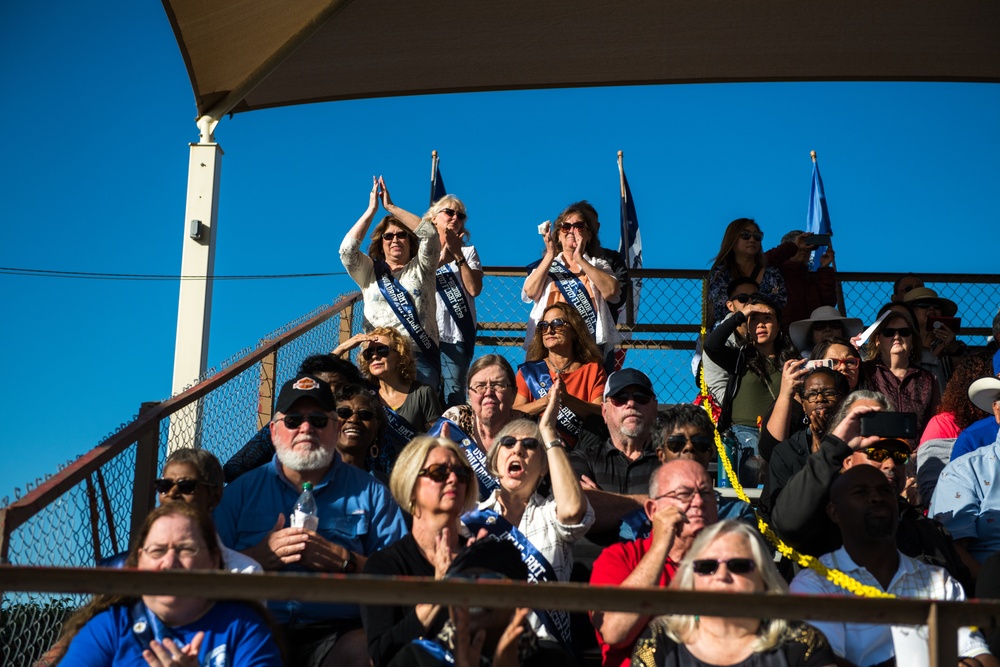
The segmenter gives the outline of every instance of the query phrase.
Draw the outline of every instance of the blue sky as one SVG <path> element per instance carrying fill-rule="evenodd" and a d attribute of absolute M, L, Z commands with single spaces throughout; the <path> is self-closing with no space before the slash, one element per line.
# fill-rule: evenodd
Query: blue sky
<path fill-rule="evenodd" d="M 811 149 L 819 152 L 841 270 L 996 273 L 995 247 L 980 238 L 995 233 L 1000 146 L 1000 86 L 982 84 L 818 83 L 697 85 L 487 93 L 353 101 L 256 112 L 223 120 L 215 135 L 224 150 L 216 274 L 237 275 L 343 272 L 335 252 L 344 234 L 364 208 L 372 174 L 383 174 L 397 203 L 420 213 L 426 206 L 431 149 L 438 149 L 447 187 L 467 202 L 474 241 L 487 265 L 524 265 L 540 254 L 534 227 L 573 200 L 589 198 L 605 220 L 604 245 L 617 247 L 617 151 L 621 148 L 638 210 L 647 267 L 702 269 L 716 252 L 723 228 L 733 217 L 755 217 L 773 244 L 785 231 L 803 226 L 809 191 Z M 193 95 L 168 22 L 159 3 L 112 0 L 102 3 L 0 3 L 0 119 L 7 132 L 0 171 L 0 218 L 4 222 L 0 266 L 68 271 L 178 275 L 180 268 L 188 142 L 197 140 Z M 7 376 L 2 385 L 6 442 L 0 450 L 0 498 L 89 449 L 136 412 L 141 401 L 164 399 L 170 393 L 178 282 L 73 280 L 0 274 L 4 319 L 0 332 Z M 342 275 L 296 280 L 221 282 L 215 286 L 210 361 L 216 363 L 286 322 L 352 288 L 348 277 Z"/>

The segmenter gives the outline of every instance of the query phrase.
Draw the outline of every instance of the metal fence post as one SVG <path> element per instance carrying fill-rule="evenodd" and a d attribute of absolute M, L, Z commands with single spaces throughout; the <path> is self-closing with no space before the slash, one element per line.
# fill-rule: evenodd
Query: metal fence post
<path fill-rule="evenodd" d="M 159 441 L 160 422 L 157 420 L 155 427 L 148 430 L 137 439 L 130 527 L 128 546 L 130 546 L 132 538 L 138 534 L 145 519 L 155 504 L 154 487 L 158 469 Z M 140 415 L 159 405 L 159 402 L 143 402 L 140 408 Z"/>

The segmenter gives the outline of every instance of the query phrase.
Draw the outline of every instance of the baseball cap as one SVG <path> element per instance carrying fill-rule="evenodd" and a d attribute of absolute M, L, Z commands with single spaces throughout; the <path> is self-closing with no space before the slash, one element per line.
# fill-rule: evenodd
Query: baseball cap
<path fill-rule="evenodd" d="M 635 369 L 622 369 L 611 374 L 606 382 L 603 394 L 604 399 L 616 394 L 630 386 L 639 386 L 645 389 L 651 394 L 655 396 L 655 392 L 649 378 L 643 373 Z"/>
<path fill-rule="evenodd" d="M 277 412 L 287 413 L 294 403 L 301 398 L 308 397 L 314 399 L 326 411 L 332 411 L 335 407 L 335 402 L 329 384 L 315 376 L 304 374 L 287 381 L 281 388 L 276 405 Z"/>

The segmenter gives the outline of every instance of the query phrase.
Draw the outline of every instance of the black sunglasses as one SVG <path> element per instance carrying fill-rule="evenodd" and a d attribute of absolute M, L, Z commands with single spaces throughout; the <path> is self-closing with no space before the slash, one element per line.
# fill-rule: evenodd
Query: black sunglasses
<path fill-rule="evenodd" d="M 199 484 L 207 484 L 199 480 L 193 479 L 181 479 L 175 480 L 167 478 L 159 478 L 155 480 L 155 488 L 158 494 L 167 494 L 175 485 L 181 494 L 186 495 L 190 495 L 194 493 Z"/>
<path fill-rule="evenodd" d="M 917 301 L 912 304 L 912 307 L 916 308 L 925 309 L 933 308 L 940 309 L 940 305 L 936 302 L 930 301 Z"/>
<path fill-rule="evenodd" d="M 537 323 L 536 327 L 541 334 L 545 334 L 550 327 L 554 333 L 556 329 L 560 329 L 566 326 L 566 321 L 561 318 L 556 318 L 550 321 L 542 320 Z"/>
<path fill-rule="evenodd" d="M 512 449 L 519 441 L 526 450 L 534 450 L 538 448 L 540 443 L 536 438 L 529 437 L 519 438 L 512 436 L 504 436 L 498 440 L 496 444 L 508 449 Z"/>
<path fill-rule="evenodd" d="M 374 411 L 367 409 L 354 410 L 347 407 L 338 407 L 335 412 L 340 419 L 346 421 L 356 414 L 363 422 L 369 422 L 374 419 L 375 415 Z"/>
<path fill-rule="evenodd" d="M 318 413 L 313 413 L 305 415 L 296 413 L 291 413 L 284 416 L 279 421 L 283 421 L 286 427 L 293 430 L 298 429 L 306 420 L 312 426 L 318 429 L 325 428 L 329 422 L 329 415 Z"/>
<path fill-rule="evenodd" d="M 467 219 L 467 214 L 463 212 L 456 211 L 455 209 L 449 208 L 443 208 L 439 211 L 450 217 L 456 217 L 458 220 L 463 221 Z"/>
<path fill-rule="evenodd" d="M 388 345 L 381 344 L 376 346 L 370 346 L 362 352 L 362 357 L 367 361 L 372 361 L 375 357 L 384 358 L 388 357 L 392 350 Z"/>
<path fill-rule="evenodd" d="M 896 450 L 889 450 L 882 448 L 874 447 L 870 447 L 863 450 L 870 460 L 880 463 L 891 457 L 896 464 L 901 465 L 905 465 L 909 460 L 909 455 L 903 452 Z"/>
<path fill-rule="evenodd" d="M 738 294 L 731 297 L 730 300 L 738 302 L 745 305 L 751 300 L 751 295 L 747 294 Z"/>
<path fill-rule="evenodd" d="M 471 476 L 471 470 L 459 464 L 454 466 L 442 463 L 436 463 L 422 469 L 418 472 L 418 476 L 426 477 L 437 483 L 445 483 L 453 472 L 458 482 L 463 483 L 468 482 Z"/>
<path fill-rule="evenodd" d="M 728 570 L 731 574 L 742 575 L 748 574 L 756 569 L 756 563 L 750 558 L 733 558 L 728 560 L 710 559 L 700 559 L 692 561 L 692 569 L 694 573 L 700 576 L 709 576 L 716 573 L 721 564 L 725 564 Z"/>
<path fill-rule="evenodd" d="M 901 327 L 897 328 L 887 327 L 881 330 L 881 334 L 883 337 L 892 338 L 898 333 L 902 337 L 910 337 L 912 334 L 912 329 L 909 327 Z"/>
<path fill-rule="evenodd" d="M 682 434 L 676 434 L 668 437 L 665 441 L 666 448 L 673 453 L 679 453 L 683 451 L 686 446 L 687 442 L 690 442 L 695 450 L 701 453 L 707 452 L 711 450 L 714 444 L 714 439 L 710 437 L 697 435 L 690 438 Z"/>
<path fill-rule="evenodd" d="M 631 392 L 623 391 L 608 397 L 608 400 L 616 407 L 621 407 L 627 404 L 629 400 L 633 400 L 637 405 L 646 405 L 653 399 L 653 395 L 641 390 Z"/>
<path fill-rule="evenodd" d="M 813 331 L 819 331 L 817 332 L 832 330 L 842 331 L 843 329 L 839 321 L 833 320 L 826 321 L 821 321 L 813 323 L 812 327 Z"/>
<path fill-rule="evenodd" d="M 567 232 L 573 230 L 580 230 L 587 229 L 587 225 L 583 222 L 564 223 L 565 222 L 560 225 L 560 231 Z"/>
<path fill-rule="evenodd" d="M 382 235 L 382 239 L 386 241 L 391 241 L 394 239 L 403 239 L 408 238 L 408 234 L 405 232 L 384 232 Z"/>
<path fill-rule="evenodd" d="M 756 241 L 761 241 L 764 236 L 763 232 L 759 231 L 752 232 L 744 230 L 740 233 L 739 238 L 746 241 L 752 238 Z"/>

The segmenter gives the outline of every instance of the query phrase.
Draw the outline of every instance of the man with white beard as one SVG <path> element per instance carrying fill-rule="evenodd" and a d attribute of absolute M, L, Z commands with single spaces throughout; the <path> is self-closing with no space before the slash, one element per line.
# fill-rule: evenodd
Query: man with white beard
<path fill-rule="evenodd" d="M 330 414 L 336 405 L 329 385 L 315 376 L 301 375 L 287 382 L 280 391 L 270 429 L 276 453 L 271 463 L 244 474 L 227 487 L 214 516 L 221 540 L 228 547 L 252 556 L 268 571 L 360 573 L 368 555 L 399 540 L 406 532 L 403 515 L 386 487 L 358 468 L 345 464 L 336 453 L 336 418 Z M 368 665 L 368 657 L 357 605 L 306 603 L 282 600 L 267 605 L 285 632 L 285 644 L 292 651 L 291 664 Z M 287 520 L 306 482 L 311 484 L 317 508 L 318 526 L 315 531 L 289 525 Z"/>

